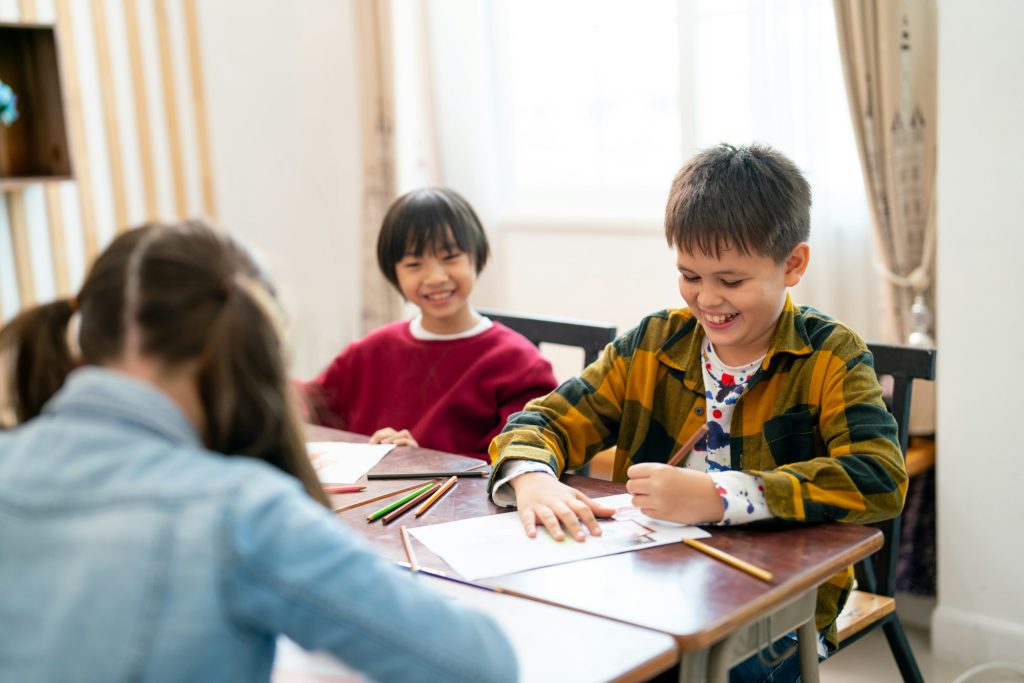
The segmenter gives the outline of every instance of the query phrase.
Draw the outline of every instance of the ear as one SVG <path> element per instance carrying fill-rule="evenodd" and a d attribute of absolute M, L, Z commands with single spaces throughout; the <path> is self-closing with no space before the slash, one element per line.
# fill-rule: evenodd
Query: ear
<path fill-rule="evenodd" d="M 785 286 L 792 287 L 798 284 L 802 278 L 809 264 L 809 246 L 807 242 L 802 242 L 797 245 L 794 248 L 784 261 L 784 270 Z"/>

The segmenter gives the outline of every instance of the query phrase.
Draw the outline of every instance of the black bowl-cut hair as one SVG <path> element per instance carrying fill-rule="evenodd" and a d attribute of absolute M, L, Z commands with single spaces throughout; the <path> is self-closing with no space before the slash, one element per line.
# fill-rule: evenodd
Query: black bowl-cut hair
<path fill-rule="evenodd" d="M 392 285 L 399 288 L 396 270 L 397 264 L 407 255 L 421 256 L 424 252 L 447 253 L 457 249 L 467 254 L 473 263 L 477 273 L 481 273 L 489 255 L 489 244 L 480 220 L 466 199 L 451 189 L 428 187 L 412 191 L 400 197 L 393 202 L 383 220 L 377 244 L 377 256 L 380 269 Z"/>

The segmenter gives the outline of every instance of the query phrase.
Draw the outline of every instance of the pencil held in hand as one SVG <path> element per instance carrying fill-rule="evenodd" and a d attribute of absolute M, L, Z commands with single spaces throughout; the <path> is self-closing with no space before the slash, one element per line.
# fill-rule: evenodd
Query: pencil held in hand
<path fill-rule="evenodd" d="M 694 433 L 672 457 L 668 460 L 667 464 L 671 466 L 676 466 L 682 462 L 687 455 L 691 452 L 698 442 L 708 431 L 708 425 L 705 423 Z"/>

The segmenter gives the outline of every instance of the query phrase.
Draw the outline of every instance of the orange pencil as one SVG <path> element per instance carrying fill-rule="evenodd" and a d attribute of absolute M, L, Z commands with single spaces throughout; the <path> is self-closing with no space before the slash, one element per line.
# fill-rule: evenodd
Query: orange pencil
<path fill-rule="evenodd" d="M 413 484 L 413 485 L 398 489 L 357 502 L 334 509 L 333 511 L 337 513 L 362 506 L 374 502 L 416 489 L 420 488 L 421 484 Z"/>
<path fill-rule="evenodd" d="M 705 422 L 666 463 L 671 466 L 677 466 L 695 446 L 700 439 L 708 430 L 708 426 Z"/>
<path fill-rule="evenodd" d="M 440 487 L 440 482 L 434 482 L 423 492 L 391 512 L 389 512 L 382 517 L 382 524 L 387 525 L 417 505 L 421 503 Z"/>
<path fill-rule="evenodd" d="M 415 512 L 415 516 L 418 517 L 425 513 L 433 504 L 451 488 L 458 482 L 458 476 L 451 476 L 448 480 L 435 491 Z"/>

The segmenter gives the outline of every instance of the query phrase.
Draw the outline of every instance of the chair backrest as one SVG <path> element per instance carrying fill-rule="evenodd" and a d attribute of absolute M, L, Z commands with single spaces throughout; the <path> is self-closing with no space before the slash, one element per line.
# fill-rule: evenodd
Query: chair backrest
<path fill-rule="evenodd" d="M 538 347 L 542 342 L 583 348 L 584 354 L 584 366 L 594 362 L 606 345 L 615 339 L 617 330 L 616 326 L 606 323 L 566 318 L 523 314 L 487 309 L 476 309 L 479 313 L 516 331 Z"/>
<path fill-rule="evenodd" d="M 913 380 L 935 380 L 936 350 L 907 346 L 876 343 L 869 343 L 868 347 L 873 356 L 876 375 L 880 378 L 888 376 L 892 378 L 892 395 L 887 397 L 887 406 L 896 420 L 901 451 L 905 462 L 909 441 L 909 427 Z M 879 552 L 856 565 L 855 571 L 860 589 L 876 594 L 893 597 L 895 589 L 902 516 L 873 525 L 882 530 L 884 537 L 883 547 Z"/>

